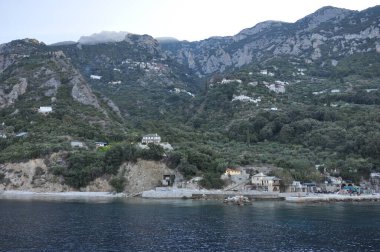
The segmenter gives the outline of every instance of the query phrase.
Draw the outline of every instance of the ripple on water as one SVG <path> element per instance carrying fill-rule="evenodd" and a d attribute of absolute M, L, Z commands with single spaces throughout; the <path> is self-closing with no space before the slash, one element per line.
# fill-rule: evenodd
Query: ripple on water
<path fill-rule="evenodd" d="M 90 202 L 80 202 L 18 201 L 0 200 L 0 222 L 4 228 L 0 228 L 0 250 L 5 251 L 167 251 L 374 251 L 378 250 L 380 240 L 374 235 L 380 232 L 380 219 L 378 215 L 380 204 L 352 204 L 346 203 L 301 205 L 282 202 L 256 202 L 251 206 L 242 207 L 224 205 L 218 202 L 176 201 L 115 201 L 105 204 Z"/>

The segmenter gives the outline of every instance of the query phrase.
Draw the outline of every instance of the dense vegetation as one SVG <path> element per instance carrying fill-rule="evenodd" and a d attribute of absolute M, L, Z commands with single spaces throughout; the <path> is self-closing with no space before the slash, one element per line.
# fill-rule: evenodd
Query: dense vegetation
<path fill-rule="evenodd" d="M 240 69 L 229 69 L 225 74 L 216 74 L 203 79 L 193 76 L 191 72 L 156 52 L 151 55 L 142 49 L 132 50 L 129 44 L 120 43 L 113 52 L 105 45 L 90 46 L 77 49 L 75 45 L 67 47 L 66 52 L 97 93 L 100 108 L 80 103 L 72 98 L 69 69 L 64 70 L 59 60 L 53 60 L 46 52 L 23 59 L 0 74 L 3 91 L 8 94 L 21 77 L 29 78 L 28 91 L 19 97 L 15 103 L 0 110 L 0 131 L 10 137 L 0 139 L 0 163 L 22 161 L 40 157 L 48 159 L 54 153 L 58 153 L 62 161 L 49 163 L 52 173 L 62 176 L 68 185 L 78 188 L 85 186 L 91 181 L 103 175 L 112 177 L 110 184 L 119 192 L 128 181 L 118 174 L 120 165 L 125 161 L 134 162 L 138 159 L 164 161 L 171 168 L 182 172 L 187 179 L 196 176 L 203 176 L 202 186 L 208 188 L 219 188 L 224 185 L 219 176 L 228 167 L 265 164 L 284 168 L 275 175 L 305 181 L 319 181 L 326 172 L 357 182 L 368 177 L 370 172 L 380 170 L 380 126 L 379 55 L 371 53 L 355 54 L 342 59 L 336 66 L 319 62 L 307 65 L 296 59 L 288 57 L 271 59 L 265 62 L 247 65 Z M 58 75 L 60 83 L 54 102 L 50 96 L 45 95 L 46 89 L 41 83 L 47 81 L 33 77 L 40 73 L 42 69 L 48 69 Z M 171 143 L 175 150 L 167 153 L 159 145 L 151 145 L 145 149 L 137 148 L 135 144 L 140 141 L 143 134 L 155 132 L 159 134 L 165 142 Z M 268 90 L 268 85 L 276 81 L 287 82 L 285 93 Z M 104 94 L 112 99 L 120 109 L 120 115 L 111 109 L 103 98 Z M 37 112 L 38 107 L 52 105 L 54 111 L 46 116 Z M 69 143 L 74 140 L 84 142 L 84 148 L 73 148 Z M 255 102 L 234 100 L 238 95 L 260 100 Z M 105 148 L 95 148 L 95 141 L 105 141 L 111 144 Z M 136 62 L 150 62 L 154 68 L 135 66 Z M 102 81 L 89 79 L 90 74 L 102 75 Z M 268 69 L 274 76 L 260 74 L 260 69 Z M 19 132 L 28 132 L 26 137 L 15 137 Z M 305 75 L 299 74 L 298 68 L 304 69 Z M 108 84 L 120 80 L 119 84 Z M 231 80 L 222 84 L 223 79 Z"/>
<path fill-rule="evenodd" d="M 105 174 L 113 175 L 117 175 L 120 165 L 124 162 L 136 162 L 138 158 L 149 160 L 161 160 L 163 156 L 164 152 L 161 146 L 155 145 L 149 145 L 150 148 L 144 149 L 140 149 L 129 143 L 119 143 L 107 148 L 101 148 L 92 151 L 86 150 L 80 150 L 69 152 L 65 158 L 67 165 L 53 165 L 52 170 L 53 174 L 63 176 L 67 184 L 75 188 L 83 187 L 95 179 Z M 116 177 L 111 180 L 111 185 L 119 192 L 126 182 L 124 177 Z"/>

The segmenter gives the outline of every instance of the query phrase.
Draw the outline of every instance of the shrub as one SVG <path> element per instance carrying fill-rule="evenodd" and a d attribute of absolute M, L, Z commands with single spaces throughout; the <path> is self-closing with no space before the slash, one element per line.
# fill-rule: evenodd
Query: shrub
<path fill-rule="evenodd" d="M 195 165 L 189 164 L 187 160 L 185 159 L 181 159 L 180 163 L 177 168 L 185 177 L 187 179 L 191 178 L 191 177 L 195 176 L 198 171 L 197 167 Z"/>
<path fill-rule="evenodd" d="M 164 152 L 164 150 L 162 146 L 151 143 L 149 143 L 148 146 L 150 148 L 142 150 L 141 156 L 143 159 L 150 160 L 154 160 L 158 161 L 162 159 Z"/>
<path fill-rule="evenodd" d="M 199 182 L 201 186 L 207 189 L 220 189 L 224 187 L 225 186 L 225 182 L 224 181 L 220 179 L 220 175 L 213 173 L 206 173 L 201 181 Z"/>
<path fill-rule="evenodd" d="M 116 178 L 112 178 L 109 183 L 110 183 L 110 184 L 118 193 L 123 192 L 125 187 L 127 183 L 127 181 L 125 177 L 114 177 Z"/>

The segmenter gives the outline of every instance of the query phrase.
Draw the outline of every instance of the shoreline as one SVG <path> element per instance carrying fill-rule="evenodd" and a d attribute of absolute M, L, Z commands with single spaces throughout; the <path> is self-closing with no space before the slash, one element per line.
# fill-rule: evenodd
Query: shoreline
<path fill-rule="evenodd" d="M 128 196 L 124 193 L 101 192 L 82 192 L 78 191 L 60 192 L 43 192 L 25 191 L 11 190 L 8 190 L 0 192 L 0 199 L 18 199 L 37 198 L 35 199 L 42 198 L 52 198 L 75 199 L 91 199 L 112 198 L 122 198 Z"/>
<path fill-rule="evenodd" d="M 170 199 L 182 199 L 205 200 L 223 200 L 227 197 L 232 196 L 244 196 L 253 201 L 261 200 L 274 201 L 282 201 L 292 203 L 300 203 L 339 202 L 380 201 L 380 194 L 351 195 L 329 194 L 313 194 L 309 195 L 305 194 L 285 193 L 274 193 L 251 191 L 242 191 L 238 192 L 232 191 L 215 190 L 181 189 L 158 188 L 155 190 L 143 191 L 138 197 L 145 199 L 161 200 Z M 124 193 L 100 192 L 82 192 L 78 191 L 60 192 L 39 192 L 29 191 L 8 190 L 0 192 L 0 199 L 66 199 L 104 199 L 127 198 L 131 198 L 137 194 L 131 196 L 131 195 Z"/>
<path fill-rule="evenodd" d="M 296 193 L 275 193 L 256 191 L 233 191 L 213 190 L 209 190 L 201 189 L 203 190 L 194 189 L 162 188 L 158 187 L 157 189 L 142 192 L 141 197 L 148 199 L 185 199 L 208 200 L 223 200 L 228 197 L 239 196 L 243 196 L 252 201 L 259 201 L 263 200 L 270 201 L 282 201 L 292 203 L 306 203 L 329 202 L 343 202 L 376 201 L 380 201 L 380 194 L 345 195 L 339 194 L 318 194 Z"/>
<path fill-rule="evenodd" d="M 293 203 L 306 203 L 311 202 L 309 203 L 326 202 L 349 202 L 370 201 L 380 201 L 380 194 L 375 194 L 355 195 L 349 196 L 351 195 L 329 194 L 320 194 L 318 195 L 296 196 L 291 196 L 285 197 L 285 201 Z"/>

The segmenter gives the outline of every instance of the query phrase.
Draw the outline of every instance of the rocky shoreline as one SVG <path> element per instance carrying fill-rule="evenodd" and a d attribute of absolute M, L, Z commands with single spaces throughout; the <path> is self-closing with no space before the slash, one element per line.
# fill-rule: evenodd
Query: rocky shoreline
<path fill-rule="evenodd" d="M 244 197 L 252 201 L 264 200 L 277 201 L 284 201 L 292 203 L 336 202 L 347 201 L 380 201 L 380 194 L 347 195 L 335 194 L 318 194 L 296 193 L 273 193 L 253 191 L 238 191 L 208 190 L 184 189 L 157 188 L 154 190 L 144 191 L 141 195 L 141 197 L 151 199 L 198 199 L 219 200 L 223 200 L 229 197 L 239 196 Z"/>
<path fill-rule="evenodd" d="M 102 199 L 123 198 L 134 197 L 136 196 L 147 199 L 174 199 L 217 200 L 223 200 L 229 197 L 245 197 L 251 201 L 265 200 L 274 201 L 284 201 L 292 203 L 307 203 L 330 202 L 343 202 L 380 201 L 380 194 L 350 195 L 328 194 L 302 194 L 282 193 L 272 194 L 274 193 L 246 191 L 240 192 L 216 190 L 179 189 L 168 189 L 164 190 L 162 189 L 145 191 L 140 194 L 133 194 L 105 192 L 82 192 L 78 191 L 60 192 L 40 192 L 11 190 L 7 190 L 0 192 L 0 199 L 60 199 Z"/>
<path fill-rule="evenodd" d="M 303 196 L 297 197 L 299 196 L 293 196 L 285 197 L 286 202 L 298 203 L 319 202 L 347 202 L 368 201 L 380 201 L 380 194 L 376 194 L 372 195 L 368 194 L 366 195 L 349 195 L 329 194 L 320 194 L 316 195 L 311 195 Z"/>
<path fill-rule="evenodd" d="M 81 192 L 77 191 L 63 192 L 41 192 L 25 191 L 11 190 L 8 190 L 0 192 L 0 199 L 11 199 L 34 198 L 57 198 L 76 199 L 80 199 L 103 198 L 119 198 L 126 197 L 128 196 L 124 193 L 99 192 Z"/>

